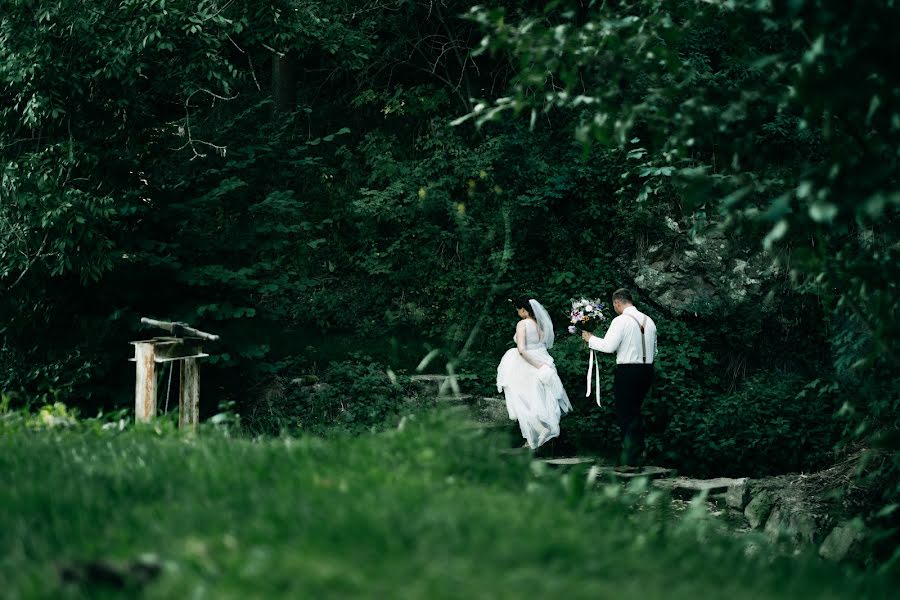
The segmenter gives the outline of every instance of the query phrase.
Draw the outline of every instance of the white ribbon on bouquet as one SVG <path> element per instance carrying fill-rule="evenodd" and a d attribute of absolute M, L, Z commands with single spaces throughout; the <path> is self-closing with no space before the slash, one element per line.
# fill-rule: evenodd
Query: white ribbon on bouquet
<path fill-rule="evenodd" d="M 595 350 L 590 349 L 589 364 L 587 375 L 587 388 L 586 397 L 591 397 L 592 381 L 592 373 L 594 376 L 595 381 L 594 387 L 597 406 L 602 407 L 600 400 L 599 379 L 599 364 L 595 367 Z"/>

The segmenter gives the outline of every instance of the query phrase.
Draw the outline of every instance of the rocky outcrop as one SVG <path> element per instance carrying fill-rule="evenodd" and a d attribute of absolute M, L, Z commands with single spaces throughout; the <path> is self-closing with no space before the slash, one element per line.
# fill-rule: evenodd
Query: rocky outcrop
<path fill-rule="evenodd" d="M 745 245 L 737 245 L 722 232 L 710 227 L 702 232 L 667 217 L 666 222 L 667 235 L 664 241 L 638 249 L 633 259 L 624 267 L 633 274 L 634 283 L 654 298 L 657 303 L 676 313 L 690 312 L 702 315 L 716 310 L 722 302 L 740 303 L 761 295 L 764 283 L 777 275 L 777 270 L 770 257 L 759 251 L 749 253 Z"/>
<path fill-rule="evenodd" d="M 762 479 L 734 478 L 695 479 L 687 477 L 676 477 L 674 471 L 666 468 L 649 466 L 638 469 L 620 468 L 598 464 L 596 459 L 590 457 L 540 458 L 543 463 L 556 468 L 570 468 L 577 465 L 591 465 L 588 476 L 595 481 L 627 481 L 644 477 L 653 487 L 670 493 L 676 508 L 682 508 L 688 504 L 684 500 L 692 500 L 700 496 L 706 499 L 713 515 L 722 519 L 723 526 L 735 532 L 761 531 L 774 541 L 793 547 L 815 547 L 823 558 L 836 561 L 859 557 L 866 535 L 865 528 L 857 521 L 843 521 L 845 510 L 829 491 L 829 472 L 807 475 L 780 476 Z"/>
<path fill-rule="evenodd" d="M 761 531 L 772 540 L 799 547 L 804 546 L 818 548 L 819 556 L 836 561 L 859 557 L 866 535 L 865 529 L 858 521 L 846 521 L 846 509 L 831 491 L 829 476 L 833 474 L 826 471 L 818 474 L 783 476 L 760 479 L 729 479 L 690 480 L 682 477 L 678 492 L 672 496 L 684 498 L 684 492 L 694 489 L 698 493 L 707 493 L 727 514 L 730 523 L 744 523 L 733 528 L 739 531 Z M 670 488 L 669 482 L 664 481 L 656 482 L 657 487 Z"/>

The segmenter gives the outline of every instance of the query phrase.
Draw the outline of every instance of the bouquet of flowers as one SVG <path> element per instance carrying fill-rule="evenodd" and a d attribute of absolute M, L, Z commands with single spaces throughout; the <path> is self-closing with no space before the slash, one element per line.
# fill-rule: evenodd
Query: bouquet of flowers
<path fill-rule="evenodd" d="M 601 301 L 583 298 L 572 300 L 572 308 L 570 314 L 570 321 L 571 325 L 568 328 L 569 333 L 576 334 L 580 331 L 596 331 L 599 324 L 606 321 L 607 317 L 605 313 L 606 305 Z"/>

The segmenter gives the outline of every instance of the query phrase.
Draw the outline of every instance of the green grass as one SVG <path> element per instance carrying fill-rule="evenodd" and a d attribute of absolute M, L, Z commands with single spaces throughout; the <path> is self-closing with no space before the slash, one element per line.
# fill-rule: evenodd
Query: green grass
<path fill-rule="evenodd" d="M 661 499 L 659 508 L 626 494 L 611 499 L 612 487 L 586 488 L 584 472 L 559 473 L 531 463 L 529 457 L 499 454 L 503 442 L 436 416 L 410 421 L 400 430 L 354 438 L 245 440 L 208 430 L 196 441 L 150 430 L 101 431 L 84 425 L 68 431 L 34 431 L 22 426 L 0 426 L 0 597 L 11 598 L 141 597 L 146 598 L 301 598 L 324 597 L 421 598 L 730 598 L 889 598 L 888 582 L 804 557 L 782 557 L 764 549 L 746 560 L 743 541 L 720 535 L 704 521 L 674 520 Z M 142 588 L 121 591 L 95 583 L 61 585 L 57 569 L 73 561 L 132 560 L 146 552 L 160 556 L 163 574 Z"/>

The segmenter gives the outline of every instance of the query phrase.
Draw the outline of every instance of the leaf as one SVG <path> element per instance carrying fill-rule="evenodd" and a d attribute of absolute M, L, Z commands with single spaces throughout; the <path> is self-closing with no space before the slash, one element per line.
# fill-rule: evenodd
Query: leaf
<path fill-rule="evenodd" d="M 830 223 L 838 213 L 838 207 L 833 204 L 825 202 L 814 202 L 809 209 L 809 213 L 812 220 L 818 223 Z"/>
<path fill-rule="evenodd" d="M 427 367 L 430 362 L 440 354 L 440 349 L 433 349 L 423 358 L 417 366 L 416 369 L 417 372 L 421 372 Z"/>
<path fill-rule="evenodd" d="M 787 232 L 789 228 L 788 222 L 781 218 L 765 237 L 763 241 L 763 245 L 767 250 L 771 248 L 774 243 L 782 239 Z"/>

